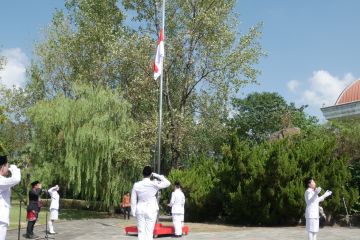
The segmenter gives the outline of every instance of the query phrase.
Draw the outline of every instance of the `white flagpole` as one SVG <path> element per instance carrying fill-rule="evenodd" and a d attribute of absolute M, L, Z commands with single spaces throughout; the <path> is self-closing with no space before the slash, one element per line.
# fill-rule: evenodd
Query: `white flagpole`
<path fill-rule="evenodd" d="M 158 154 L 157 158 L 158 158 L 157 166 L 157 170 L 158 174 L 161 174 L 161 170 L 160 172 L 161 166 L 161 142 L 162 122 L 162 114 L 163 94 L 163 84 L 164 66 L 164 62 L 165 54 L 162 60 L 162 66 L 160 78 L 160 82 L 159 101 L 159 108 L 158 127 Z M 163 0 L 162 9 L 162 23 L 161 27 L 164 35 L 164 49 L 165 47 L 165 0 Z M 158 204 L 160 204 L 161 193 L 162 192 L 158 191 L 157 198 Z M 159 210 L 157 217 L 157 223 L 159 222 L 160 212 Z"/>
<path fill-rule="evenodd" d="M 164 65 L 164 60 L 165 56 L 164 55 L 162 66 L 160 78 L 160 82 L 159 101 L 159 108 L 158 127 L 158 154 L 157 170 L 158 174 L 160 174 L 161 168 L 161 142 L 162 122 L 162 114 L 163 94 L 163 85 Z M 162 23 L 161 27 L 164 35 L 165 36 L 165 0 L 163 0 L 162 9 Z M 165 37 L 164 38 L 164 45 L 165 43 Z"/>

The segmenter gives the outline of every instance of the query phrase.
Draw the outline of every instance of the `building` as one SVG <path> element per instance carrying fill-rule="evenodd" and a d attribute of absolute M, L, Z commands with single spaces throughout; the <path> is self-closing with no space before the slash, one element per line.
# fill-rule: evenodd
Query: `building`
<path fill-rule="evenodd" d="M 355 81 L 345 88 L 338 98 L 334 106 L 325 107 L 321 108 L 322 113 L 327 120 L 342 119 L 356 118 L 360 117 L 360 79 Z"/>

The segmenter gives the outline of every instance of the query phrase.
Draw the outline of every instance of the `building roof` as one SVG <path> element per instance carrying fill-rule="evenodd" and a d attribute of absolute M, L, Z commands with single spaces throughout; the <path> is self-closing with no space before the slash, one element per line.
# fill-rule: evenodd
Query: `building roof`
<path fill-rule="evenodd" d="M 349 103 L 354 102 L 360 101 L 360 79 L 358 80 L 357 80 L 352 83 L 347 87 L 344 90 L 340 95 L 335 104 L 336 105 L 340 105 Z"/>

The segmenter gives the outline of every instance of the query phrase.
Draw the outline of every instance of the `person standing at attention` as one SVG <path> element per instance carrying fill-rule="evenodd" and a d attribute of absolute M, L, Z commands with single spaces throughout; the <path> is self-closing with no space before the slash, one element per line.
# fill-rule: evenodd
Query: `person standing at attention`
<path fill-rule="evenodd" d="M 307 189 L 304 194 L 306 205 L 306 210 L 305 214 L 306 222 L 306 229 L 308 233 L 308 240 L 317 240 L 317 234 L 319 230 L 319 203 L 323 201 L 329 196 L 333 193 L 332 192 L 328 190 L 320 197 L 318 195 L 321 191 L 321 187 L 316 187 L 316 184 L 313 178 L 309 178 L 305 181 L 305 185 Z"/>
<path fill-rule="evenodd" d="M 130 219 L 131 206 L 130 197 L 130 193 L 128 192 L 127 191 L 123 197 L 121 206 L 123 210 L 124 216 L 124 221 L 126 218 L 127 216 L 127 219 Z"/>
<path fill-rule="evenodd" d="M 159 208 L 156 196 L 157 192 L 161 189 L 166 188 L 170 186 L 170 182 L 162 175 L 157 174 L 152 172 L 152 168 L 150 166 L 146 166 L 143 170 L 143 180 L 135 183 L 132 190 L 131 199 L 131 211 L 133 216 L 137 218 L 138 240 L 153 240 L 153 233 L 158 214 Z M 156 178 L 153 180 L 149 179 L 152 177 Z"/>
<path fill-rule="evenodd" d="M 172 218 L 175 231 L 175 237 L 178 238 L 182 236 L 182 230 L 184 219 L 184 214 L 185 196 L 181 190 L 181 186 L 179 182 L 175 182 L 175 188 L 173 192 L 172 191 L 171 199 L 169 205 L 173 209 L 171 210 L 172 214 Z"/>
<path fill-rule="evenodd" d="M 21 174 L 20 170 L 17 166 L 13 165 L 9 166 L 6 154 L 5 156 L 0 156 L 0 240 L 5 240 L 6 238 L 7 230 L 9 223 L 11 191 L 11 188 L 19 183 L 21 179 Z M 9 171 L 12 174 L 9 178 Z"/>

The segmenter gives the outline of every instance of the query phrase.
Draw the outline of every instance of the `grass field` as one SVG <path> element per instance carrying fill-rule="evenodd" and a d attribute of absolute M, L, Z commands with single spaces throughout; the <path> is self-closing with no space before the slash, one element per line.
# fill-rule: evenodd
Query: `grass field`
<path fill-rule="evenodd" d="M 104 218 L 109 217 L 107 213 L 83 210 L 63 209 L 65 210 L 60 210 L 59 215 L 59 221 L 70 220 L 88 219 L 95 218 Z M 18 202 L 13 202 L 12 205 L 10 213 L 10 225 L 9 229 L 15 229 L 18 227 L 20 210 L 20 206 Z M 26 227 L 27 223 L 26 218 L 26 206 L 22 205 L 21 214 L 21 228 Z M 40 211 L 39 218 L 37 224 L 45 224 L 46 214 L 47 208 L 42 208 L 41 213 Z M 49 213 L 48 216 L 49 218 Z"/>

